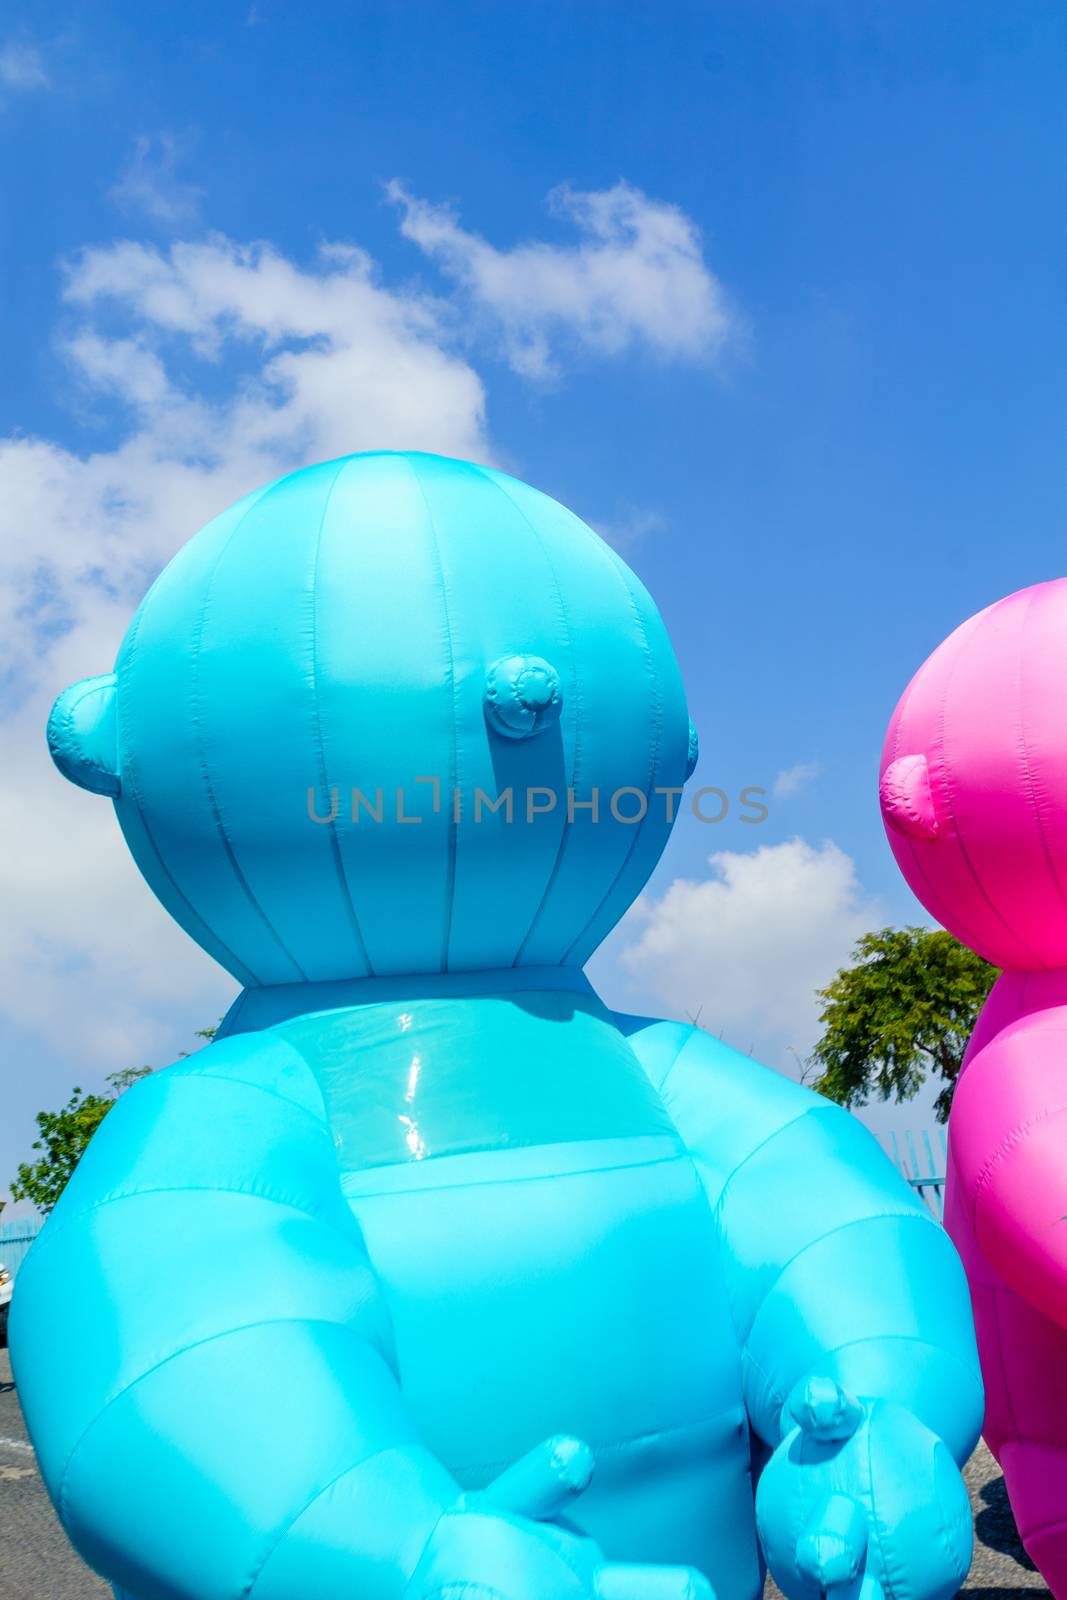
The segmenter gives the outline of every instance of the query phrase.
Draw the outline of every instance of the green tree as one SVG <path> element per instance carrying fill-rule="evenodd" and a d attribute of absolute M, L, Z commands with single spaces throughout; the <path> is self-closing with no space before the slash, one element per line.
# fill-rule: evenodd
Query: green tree
<path fill-rule="evenodd" d="M 20 1164 L 10 1187 L 14 1200 L 29 1200 L 45 1215 L 54 1207 L 93 1135 L 124 1089 L 153 1070 L 146 1066 L 138 1069 L 126 1069 L 111 1075 L 106 1080 L 114 1091 L 111 1095 L 86 1094 L 77 1086 L 67 1103 L 59 1111 L 39 1111 L 35 1120 L 41 1136 L 31 1147 L 43 1153 L 36 1161 Z"/>
<path fill-rule="evenodd" d="M 824 1006 L 819 1020 L 824 1030 L 811 1056 L 821 1073 L 813 1086 L 826 1097 L 846 1106 L 861 1104 L 873 1095 L 901 1102 L 915 1095 L 927 1077 L 935 1074 L 944 1082 L 934 1106 L 939 1120 L 947 1120 L 963 1054 L 981 1008 L 998 972 L 945 931 L 912 927 L 901 929 L 886 928 L 863 936 L 853 949 L 853 964 L 840 970 L 828 987 L 817 993 Z"/>
<path fill-rule="evenodd" d="M 35 1118 L 41 1137 L 31 1147 L 43 1153 L 36 1161 L 20 1164 L 10 1189 L 13 1200 L 29 1200 L 45 1215 L 55 1206 L 94 1133 L 122 1093 L 133 1084 L 151 1073 L 154 1069 L 148 1065 L 138 1068 L 126 1068 L 110 1075 L 105 1080 L 113 1092 L 109 1094 L 85 1094 L 76 1086 L 65 1107 L 53 1112 L 40 1111 Z M 195 1031 L 198 1038 L 209 1041 L 215 1036 L 216 1028 Z"/>

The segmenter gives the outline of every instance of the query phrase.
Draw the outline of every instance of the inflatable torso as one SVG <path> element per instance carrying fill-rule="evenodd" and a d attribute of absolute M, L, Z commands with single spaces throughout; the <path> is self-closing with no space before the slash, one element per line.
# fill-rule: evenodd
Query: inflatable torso
<path fill-rule="evenodd" d="M 748 1425 L 742 1396 L 739 1353 L 711 1207 L 689 1152 L 633 1051 L 580 975 L 552 972 L 502 975 L 512 985 L 502 993 L 406 994 L 401 981 L 367 985 L 351 1005 L 272 1022 L 315 1071 L 328 1107 L 346 1196 L 372 1253 L 392 1325 L 402 1390 L 427 1441 L 466 1489 L 480 1489 L 548 1433 L 575 1434 L 592 1445 L 599 1465 L 594 1483 L 570 1513 L 573 1521 L 625 1561 L 688 1563 L 713 1575 L 720 1600 L 746 1600 L 759 1585 Z M 253 995 L 234 1024 L 266 1020 Z M 288 1005 L 306 1004 L 295 989 Z"/>

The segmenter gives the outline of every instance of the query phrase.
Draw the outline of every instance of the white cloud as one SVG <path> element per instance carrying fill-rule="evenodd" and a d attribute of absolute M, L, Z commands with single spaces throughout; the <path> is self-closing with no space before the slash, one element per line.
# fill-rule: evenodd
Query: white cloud
<path fill-rule="evenodd" d="M 774 781 L 772 792 L 774 799 L 789 798 L 799 793 L 819 776 L 821 769 L 818 763 L 807 763 L 801 762 L 778 773 Z"/>
<path fill-rule="evenodd" d="M 580 240 L 572 246 L 528 241 L 503 250 L 462 227 L 450 208 L 415 197 L 395 180 L 386 187 L 389 198 L 400 207 L 402 232 L 435 260 L 464 293 L 474 311 L 498 327 L 507 359 L 520 374 L 541 378 L 555 373 L 554 347 L 561 344 L 600 354 L 616 354 L 637 345 L 667 359 L 706 362 L 715 356 L 737 325 L 720 283 L 705 263 L 699 229 L 683 211 L 621 181 L 605 191 L 582 193 L 562 186 L 548 197 L 552 212 L 575 226 Z"/>
<path fill-rule="evenodd" d="M 591 524 L 604 540 L 621 553 L 631 549 L 647 536 L 663 532 L 668 524 L 662 514 L 652 509 L 626 505 L 610 521 L 598 520 Z"/>
<path fill-rule="evenodd" d="M 97 1074 L 146 1060 L 163 1065 L 173 1038 L 173 1010 L 186 1007 L 199 1026 L 214 1022 L 229 1003 L 237 986 L 168 917 L 142 882 L 122 839 L 110 805 L 63 782 L 53 768 L 43 739 L 44 700 L 32 695 L 4 732 L 18 772 L 0 786 L 0 825 L 11 844 L 2 866 L 5 917 L 0 925 L 1 998 L 6 1016 L 69 1048 L 79 1073 Z M 89 651 L 100 636 L 90 625 L 72 635 L 61 666 L 68 680 L 84 675 L 102 663 Z M 122 626 L 117 612 L 104 619 L 103 633 Z"/>
<path fill-rule="evenodd" d="M 791 1050 L 804 1057 L 818 1037 L 816 993 L 848 959 L 854 940 L 883 921 L 877 902 L 862 893 L 851 858 L 830 841 L 817 847 L 797 838 L 749 852 L 720 851 L 709 857 L 711 876 L 700 879 L 676 879 L 660 897 L 640 900 L 621 929 L 622 936 L 637 934 L 621 951 L 620 964 L 670 1015 L 700 1017 L 701 1026 L 776 1066 L 795 1071 Z"/>
<path fill-rule="evenodd" d="M 11 41 L 0 47 L 0 88 L 20 92 L 24 92 L 48 88 L 50 82 L 39 51 L 31 45 Z"/>
<path fill-rule="evenodd" d="M 164 132 L 154 138 L 142 136 L 135 140 L 134 149 L 117 182 L 109 192 L 111 199 L 126 213 L 142 213 L 160 225 L 173 228 L 196 221 L 204 194 L 203 188 L 181 179 L 179 170 L 184 153 L 183 144 L 170 133 Z"/>
<path fill-rule="evenodd" d="M 186 1002 L 197 1022 L 215 1017 L 233 984 L 166 918 L 127 857 L 108 803 L 64 785 L 49 763 L 42 733 L 53 696 L 70 681 L 109 668 L 133 610 L 152 577 L 188 536 L 241 494 L 305 462 L 369 448 L 415 448 L 491 462 L 482 379 L 469 358 L 455 349 L 457 307 L 425 293 L 388 287 L 365 252 L 350 244 L 325 244 L 311 264 L 299 265 L 270 246 L 215 237 L 161 248 L 129 240 L 87 250 L 66 266 L 62 354 L 88 417 L 108 423 L 108 445 L 77 451 L 50 439 L 19 436 L 0 441 L 0 669 L 13 693 L 0 791 L 0 827 L 11 846 L 0 861 L 0 887 L 6 914 L 0 939 L 0 1003 L 14 1024 L 37 1029 L 70 1049 L 80 1071 L 161 1058 L 172 1006 Z M 611 289 L 604 264 L 592 267 L 602 350 L 621 348 L 645 326 L 621 262 L 619 337 L 609 337 Z M 663 217 L 660 254 L 683 260 L 696 235 L 683 216 L 622 188 L 626 204 Z M 618 208 L 613 192 L 581 203 Z M 656 255 L 648 241 L 635 248 L 642 259 Z"/>
<path fill-rule="evenodd" d="M 0 442 L 0 634 L 7 667 L 27 670 L 58 627 L 78 627 L 109 591 L 124 618 L 153 573 L 196 528 L 239 495 L 301 462 L 368 448 L 402 445 L 485 459 L 488 455 L 482 382 L 469 363 L 447 350 L 434 302 L 396 294 L 375 283 L 370 263 L 360 252 L 328 246 L 313 267 L 300 268 L 266 246 L 241 247 L 218 238 L 162 250 L 128 242 L 85 252 L 68 271 L 64 296 L 76 322 L 64 345 L 73 375 L 93 402 L 125 412 L 128 428 L 117 447 L 81 456 L 47 440 L 18 438 Z M 206 364 L 200 393 L 177 377 L 191 356 Z M 100 329 L 118 316 L 124 324 L 121 336 Z"/>
<path fill-rule="evenodd" d="M 63 348 L 73 376 L 93 405 L 126 422 L 119 444 L 83 455 L 45 439 L 0 440 L 0 646 L 18 706 L 4 726 L 9 751 L 0 788 L 0 826 L 12 845 L 0 865 L 5 910 L 0 1001 L 12 1019 L 72 1046 L 84 1066 L 157 1058 L 169 1004 L 185 996 L 198 1019 L 213 1020 L 233 984 L 166 918 L 130 863 L 108 804 L 64 785 L 48 761 L 42 731 L 53 696 L 68 682 L 108 668 L 134 608 L 150 579 L 186 537 L 238 496 L 300 463 L 366 448 L 405 446 L 486 460 L 492 455 L 486 436 L 483 383 L 470 365 L 447 349 L 442 311 L 432 300 L 392 292 L 376 282 L 370 261 L 358 250 L 331 246 L 309 267 L 299 267 L 267 246 L 242 247 L 218 238 L 163 251 L 130 242 L 88 251 L 69 268 L 64 296 L 72 319 Z M 206 362 L 199 391 L 178 374 Z"/>

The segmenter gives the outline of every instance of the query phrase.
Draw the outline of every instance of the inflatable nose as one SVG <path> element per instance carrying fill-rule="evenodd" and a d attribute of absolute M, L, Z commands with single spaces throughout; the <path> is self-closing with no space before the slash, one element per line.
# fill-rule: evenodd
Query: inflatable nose
<path fill-rule="evenodd" d="M 512 739 L 524 739 L 537 734 L 558 721 L 562 708 L 562 698 L 559 674 L 553 666 L 541 657 L 530 655 L 510 655 L 498 659 L 488 670 L 484 698 L 486 718 L 495 732 Z"/>

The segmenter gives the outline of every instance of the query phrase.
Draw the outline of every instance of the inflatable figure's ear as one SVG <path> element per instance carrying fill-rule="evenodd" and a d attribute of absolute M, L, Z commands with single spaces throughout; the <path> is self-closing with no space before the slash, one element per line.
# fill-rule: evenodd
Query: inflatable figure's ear
<path fill-rule="evenodd" d="M 121 788 L 118 772 L 115 674 L 111 673 L 79 681 L 62 692 L 56 700 L 47 724 L 47 741 L 53 760 L 64 776 L 77 785 L 96 793 L 117 796 Z"/>
<path fill-rule="evenodd" d="M 490 725 L 497 733 L 511 739 L 526 739 L 558 721 L 563 706 L 559 674 L 553 666 L 541 657 L 529 655 L 513 655 L 500 658 L 488 669 L 484 694 L 485 715 Z"/>
<path fill-rule="evenodd" d="M 884 816 L 901 831 L 913 837 L 930 840 L 938 836 L 939 830 L 926 757 L 921 754 L 903 756 L 892 762 L 883 773 L 880 786 L 880 799 Z"/>

